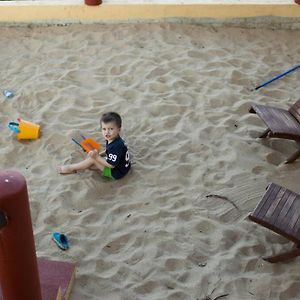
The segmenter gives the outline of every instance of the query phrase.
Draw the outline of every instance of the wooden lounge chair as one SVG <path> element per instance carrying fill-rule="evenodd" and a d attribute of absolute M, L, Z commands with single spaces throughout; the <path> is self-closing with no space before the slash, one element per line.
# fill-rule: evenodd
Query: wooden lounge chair
<path fill-rule="evenodd" d="M 264 122 L 267 126 L 267 129 L 258 137 L 262 138 L 271 137 L 287 139 L 297 141 L 295 142 L 300 142 L 300 98 L 296 103 L 289 108 L 289 110 L 285 110 L 280 108 L 256 104 L 252 104 L 249 110 L 250 113 L 256 113 Z M 296 160 L 300 155 L 300 149 L 287 158 L 286 163 L 290 163 Z"/>
<path fill-rule="evenodd" d="M 269 262 L 274 263 L 291 259 L 300 255 L 300 195 L 297 194 L 281 186 L 271 183 L 268 187 L 263 197 L 256 207 L 254 211 L 248 216 L 250 220 L 259 224 L 281 235 L 295 243 L 294 247 L 289 251 L 276 255 L 264 258 L 263 259 Z"/>

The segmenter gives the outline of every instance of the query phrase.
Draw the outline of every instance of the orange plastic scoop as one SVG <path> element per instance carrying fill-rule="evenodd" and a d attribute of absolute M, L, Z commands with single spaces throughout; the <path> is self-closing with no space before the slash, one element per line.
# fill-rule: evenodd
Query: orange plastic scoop
<path fill-rule="evenodd" d="M 86 138 L 80 142 L 80 144 L 85 151 L 87 152 L 91 151 L 95 149 L 99 151 L 101 149 L 101 145 L 91 138 L 89 137 Z"/>

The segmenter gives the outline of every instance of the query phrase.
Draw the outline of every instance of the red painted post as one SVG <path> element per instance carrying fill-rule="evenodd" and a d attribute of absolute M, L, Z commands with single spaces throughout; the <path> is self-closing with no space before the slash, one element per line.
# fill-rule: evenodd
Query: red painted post
<path fill-rule="evenodd" d="M 94 6 L 102 4 L 102 0 L 85 0 L 85 4 L 90 6 Z"/>
<path fill-rule="evenodd" d="M 37 264 L 33 233 L 30 212 L 26 182 L 24 177 L 19 172 L 8 170 L 0 171 L 0 221 L 0 254 L 0 282 L 3 300 L 42 300 Z"/>

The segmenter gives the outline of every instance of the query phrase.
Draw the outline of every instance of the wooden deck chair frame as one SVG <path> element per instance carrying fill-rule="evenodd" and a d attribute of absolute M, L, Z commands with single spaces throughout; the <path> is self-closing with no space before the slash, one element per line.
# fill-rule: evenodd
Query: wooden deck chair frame
<path fill-rule="evenodd" d="M 293 140 L 296 142 L 300 142 L 300 99 L 287 110 L 275 107 L 256 104 L 251 104 L 249 111 L 251 113 L 256 113 L 263 121 L 266 124 L 267 128 L 259 137 L 262 138 L 272 137 Z M 300 149 L 287 158 L 286 163 L 291 163 L 295 161 L 300 155 Z"/>
<path fill-rule="evenodd" d="M 274 183 L 271 183 L 268 187 L 264 195 L 252 213 L 247 217 L 252 221 L 271 230 L 293 242 L 294 246 L 291 250 L 275 255 L 262 258 L 270 263 L 274 263 L 292 259 L 300 255 L 300 195 Z"/>

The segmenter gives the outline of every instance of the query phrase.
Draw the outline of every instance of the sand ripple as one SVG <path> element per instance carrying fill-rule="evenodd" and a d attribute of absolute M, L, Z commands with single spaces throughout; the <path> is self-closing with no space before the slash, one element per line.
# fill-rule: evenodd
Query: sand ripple
<path fill-rule="evenodd" d="M 18 169 L 26 176 L 29 191 L 37 252 L 39 256 L 76 262 L 78 266 L 77 277 L 71 299 L 120 299 L 124 300 L 147 299 L 202 299 L 212 293 L 212 297 L 229 293 L 228 299 L 298 299 L 300 294 L 299 281 L 299 259 L 290 264 L 269 265 L 260 259 L 264 254 L 290 246 L 285 240 L 248 222 L 245 218 L 259 200 L 269 180 L 274 180 L 300 192 L 297 181 L 291 178 L 299 178 L 298 161 L 292 166 L 282 166 L 283 159 L 296 148 L 294 144 L 273 140 L 262 141 L 256 138 L 265 127 L 256 116 L 248 113 L 249 103 L 253 101 L 266 104 L 287 107 L 299 97 L 299 72 L 294 73 L 256 92 L 251 91 L 256 85 L 298 62 L 300 31 L 276 31 L 259 29 L 213 28 L 179 24 L 127 24 L 55 27 L 1 28 L 1 87 L 14 89 L 16 96 L 11 99 L 1 99 L 0 127 L 1 131 L 1 167 Z M 118 111 L 124 118 L 123 136 L 129 145 L 134 165 L 129 175 L 121 181 L 113 182 L 102 179 L 99 174 L 90 172 L 67 176 L 56 175 L 56 165 L 81 160 L 84 155 L 70 139 L 79 130 L 93 136 L 103 143 L 99 130 L 99 115 L 108 110 Z M 6 127 L 7 123 L 19 117 L 34 121 L 42 125 L 42 138 L 32 142 L 18 142 Z M 71 249 L 62 253 L 50 239 L 50 232 L 55 230 L 63 231 L 70 237 Z M 230 201 L 207 195 L 226 196 Z"/>

